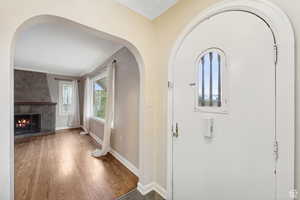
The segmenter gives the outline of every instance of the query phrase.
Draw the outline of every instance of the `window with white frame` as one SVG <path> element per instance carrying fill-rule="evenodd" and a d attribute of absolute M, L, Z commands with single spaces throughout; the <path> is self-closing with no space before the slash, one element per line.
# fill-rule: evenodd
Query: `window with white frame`
<path fill-rule="evenodd" d="M 92 83 L 93 97 L 93 116 L 96 118 L 103 120 L 105 120 L 105 111 L 107 100 L 107 77 L 106 73 L 104 73 L 93 79 Z"/>
<path fill-rule="evenodd" d="M 61 115 L 66 115 L 70 114 L 72 108 L 73 94 L 73 87 L 72 82 L 64 81 L 59 81 L 59 111 Z"/>
<path fill-rule="evenodd" d="M 217 112 L 220 111 L 225 111 L 227 102 L 225 94 L 225 81 L 226 77 L 225 62 L 225 57 L 223 52 L 218 49 L 210 49 L 201 54 L 201 55 L 197 65 L 198 71 L 197 77 L 198 83 L 197 82 L 198 88 L 196 97 L 196 103 L 198 108 L 207 111 Z"/>

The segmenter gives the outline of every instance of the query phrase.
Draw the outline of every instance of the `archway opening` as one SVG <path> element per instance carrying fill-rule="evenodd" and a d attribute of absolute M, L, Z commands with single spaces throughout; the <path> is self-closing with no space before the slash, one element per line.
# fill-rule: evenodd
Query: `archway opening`
<path fill-rule="evenodd" d="M 141 138 L 143 127 L 143 95 L 144 81 L 143 62 L 137 49 L 130 43 L 122 39 L 57 16 L 41 15 L 32 18 L 24 22 L 18 29 L 15 35 L 12 53 L 12 60 L 14 87 L 14 111 L 13 127 L 15 139 L 15 196 L 22 195 L 26 184 L 24 180 L 37 180 L 32 187 L 42 186 L 44 181 L 49 181 L 57 171 L 58 176 L 54 177 L 53 181 L 66 180 L 73 182 L 82 182 L 82 191 L 90 188 L 101 183 L 109 190 L 102 194 L 100 190 L 95 190 L 95 195 L 109 195 L 113 198 L 123 195 L 136 187 L 141 164 L 140 154 Z M 101 145 L 104 138 L 104 132 L 107 97 L 107 68 L 115 63 L 114 92 L 114 114 L 111 141 L 111 150 L 109 154 L 99 159 L 91 157 L 90 153 L 97 145 Z M 126 184 L 114 173 L 113 168 L 118 169 L 130 180 L 131 184 Z M 77 128 L 85 128 L 91 137 L 79 135 Z M 86 118 L 85 113 L 89 109 L 88 128 L 83 126 Z M 89 100 L 85 98 L 85 89 L 90 87 Z M 85 108 L 85 101 L 89 101 L 89 108 Z M 68 188 L 67 183 L 60 186 Z M 92 147 L 94 140 L 97 144 Z M 108 181 L 108 177 L 115 181 Z M 43 195 L 41 194 L 28 194 L 32 195 Z"/>

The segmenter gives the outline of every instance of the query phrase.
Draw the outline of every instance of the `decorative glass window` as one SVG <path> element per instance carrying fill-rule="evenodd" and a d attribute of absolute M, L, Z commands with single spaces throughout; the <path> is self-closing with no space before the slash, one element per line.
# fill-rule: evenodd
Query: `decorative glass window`
<path fill-rule="evenodd" d="M 60 101 L 59 102 L 59 106 L 60 114 L 62 115 L 66 115 L 70 114 L 72 107 L 73 89 L 73 87 L 72 82 L 62 81 L 60 81 L 59 84 L 59 97 Z"/>
<path fill-rule="evenodd" d="M 198 79 L 197 101 L 196 103 L 198 108 L 208 108 L 207 111 L 221 111 L 224 106 L 227 102 L 226 102 L 224 93 L 225 73 L 224 66 L 225 68 L 225 57 L 222 51 L 215 49 L 210 49 L 201 54 L 200 59 L 199 58 L 197 69 L 198 67 L 197 81 Z"/>
<path fill-rule="evenodd" d="M 106 76 L 102 76 L 95 79 L 94 78 L 93 85 L 93 116 L 97 118 L 99 118 L 103 120 L 105 119 L 105 112 L 107 97 L 107 78 Z"/>

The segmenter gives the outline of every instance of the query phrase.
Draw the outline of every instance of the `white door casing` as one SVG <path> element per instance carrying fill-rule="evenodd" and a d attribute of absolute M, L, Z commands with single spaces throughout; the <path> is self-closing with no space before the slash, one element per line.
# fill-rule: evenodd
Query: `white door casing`
<path fill-rule="evenodd" d="M 196 29 L 199 24 L 203 22 L 207 18 L 228 11 L 246 11 L 258 16 L 268 24 L 273 32 L 279 49 L 276 73 L 276 87 L 273 91 L 276 96 L 276 103 L 274 100 L 274 108 L 276 107 L 277 113 L 280 113 L 274 121 L 276 120 L 277 139 L 279 143 L 279 156 L 280 158 L 277 164 L 277 182 L 276 195 L 278 199 L 288 199 L 288 193 L 294 186 L 294 110 L 294 45 L 293 32 L 290 24 L 286 16 L 276 6 L 264 1 L 226 1 L 228 2 L 218 4 L 202 13 L 194 22 L 189 25 L 178 39 L 174 48 L 170 59 L 169 72 L 169 80 L 173 82 L 173 71 L 175 64 L 175 58 L 182 47 L 183 43 L 190 33 Z M 171 127 L 173 124 L 173 93 L 170 89 L 169 96 L 169 124 L 168 151 L 169 149 L 168 160 L 168 198 L 172 199 L 172 156 L 172 148 Z M 271 81 L 272 77 L 271 75 L 269 80 Z M 270 112 L 275 112 L 275 108 L 274 111 L 270 110 Z"/>

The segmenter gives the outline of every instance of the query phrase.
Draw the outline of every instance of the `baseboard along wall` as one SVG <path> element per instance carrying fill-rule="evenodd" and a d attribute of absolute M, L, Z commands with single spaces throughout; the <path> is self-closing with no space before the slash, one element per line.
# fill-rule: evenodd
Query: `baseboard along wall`
<path fill-rule="evenodd" d="M 165 199 L 166 199 L 167 193 L 167 191 L 165 189 L 155 182 L 149 183 L 151 184 L 144 185 L 139 182 L 138 185 L 137 190 L 143 195 L 147 195 L 149 192 L 154 191 L 158 193 L 159 195 Z"/>
<path fill-rule="evenodd" d="M 127 168 L 133 173 L 137 176 L 139 177 L 139 171 L 137 167 L 135 166 L 129 161 L 121 155 L 115 150 L 114 149 L 110 149 L 110 153 L 118 160 Z M 95 134 L 91 132 L 89 132 L 89 134 L 98 144 L 102 145 L 103 141 Z"/>
<path fill-rule="evenodd" d="M 145 195 L 152 191 L 154 191 L 161 195 L 164 199 L 166 199 L 166 195 L 167 193 L 165 189 L 155 182 L 149 183 L 151 184 L 144 185 L 139 182 L 137 188 L 139 192 L 143 195 Z M 110 149 L 110 153 L 127 168 L 133 173 L 137 176 L 139 177 L 139 170 L 129 161 L 121 155 L 115 150 L 114 149 Z M 102 145 L 103 141 L 97 135 L 92 132 L 89 132 L 89 134 L 98 144 Z"/>
<path fill-rule="evenodd" d="M 70 129 L 82 128 L 82 126 L 70 127 L 66 126 L 68 127 L 56 127 L 55 130 L 59 130 Z"/>

